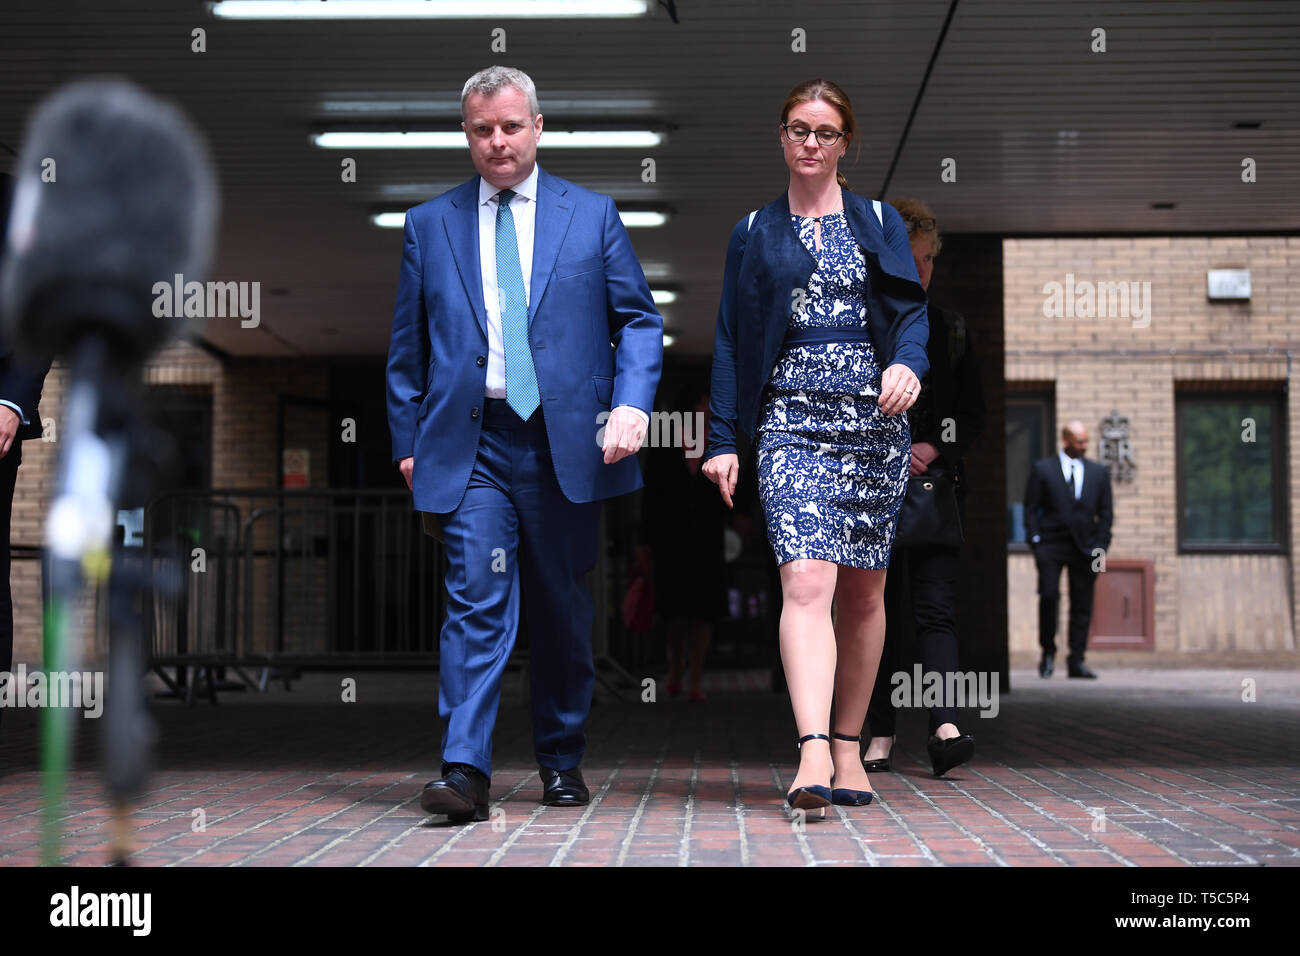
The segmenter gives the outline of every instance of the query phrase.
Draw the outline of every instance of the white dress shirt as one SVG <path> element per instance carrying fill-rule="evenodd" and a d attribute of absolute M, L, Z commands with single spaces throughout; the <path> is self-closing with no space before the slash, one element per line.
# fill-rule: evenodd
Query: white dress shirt
<path fill-rule="evenodd" d="M 479 235 L 482 284 L 489 345 L 485 394 L 493 398 L 506 398 L 501 306 L 497 283 L 496 250 L 496 225 L 499 189 L 480 178 L 479 195 Z M 535 164 L 528 177 L 512 188 L 515 193 L 510 205 L 518 246 L 526 303 L 529 302 L 537 200 L 538 168 Z"/>
<path fill-rule="evenodd" d="M 1083 467 L 1082 460 L 1071 458 L 1062 449 L 1059 454 L 1064 479 L 1072 483 L 1076 500 L 1081 496 L 1083 475 Z"/>
<path fill-rule="evenodd" d="M 496 251 L 496 224 L 500 190 L 480 177 L 478 212 L 481 274 L 489 347 L 487 360 L 485 393 L 487 397 L 502 399 L 506 397 L 505 362 L 504 357 L 501 306 L 497 283 Z M 514 193 L 510 205 L 519 252 L 526 303 L 531 305 L 530 290 L 537 204 L 538 168 L 535 163 L 528 177 L 512 188 Z M 633 406 L 622 405 L 633 410 L 647 424 L 649 416 L 646 412 Z"/>
<path fill-rule="evenodd" d="M 14 411 L 19 417 L 22 425 L 26 425 L 30 424 L 21 407 L 10 401 L 4 399 L 0 399 L 0 405 L 8 407 Z"/>

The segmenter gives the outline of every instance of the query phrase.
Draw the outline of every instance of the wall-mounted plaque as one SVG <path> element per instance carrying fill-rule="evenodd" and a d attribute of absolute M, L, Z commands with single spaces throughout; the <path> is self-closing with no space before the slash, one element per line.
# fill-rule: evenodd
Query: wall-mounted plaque
<path fill-rule="evenodd" d="M 1112 480 L 1116 482 L 1130 482 L 1134 479 L 1136 468 L 1130 436 L 1130 421 L 1128 417 L 1119 415 L 1117 410 L 1112 410 L 1111 414 L 1101 420 L 1100 431 L 1100 453 L 1101 463 L 1107 466 L 1111 473 Z"/>

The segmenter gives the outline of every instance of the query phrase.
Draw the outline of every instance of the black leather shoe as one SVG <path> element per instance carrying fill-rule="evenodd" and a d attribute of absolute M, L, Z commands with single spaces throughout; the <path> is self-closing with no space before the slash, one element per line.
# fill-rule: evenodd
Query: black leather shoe
<path fill-rule="evenodd" d="M 1068 667 L 1068 677 L 1073 678 L 1097 679 L 1097 675 L 1084 664 L 1080 663 L 1078 664 L 1070 664 Z"/>
<path fill-rule="evenodd" d="M 1038 670 L 1041 677 L 1046 678 L 1051 678 L 1054 668 L 1054 656 L 1045 654 L 1041 658 Z"/>
<path fill-rule="evenodd" d="M 927 747 L 935 776 L 940 777 L 953 768 L 970 760 L 974 753 L 974 738 L 968 734 L 961 734 L 956 737 L 942 740 L 934 736 L 929 737 Z"/>
<path fill-rule="evenodd" d="M 892 747 L 896 741 L 896 735 L 892 735 L 890 739 L 891 741 L 891 749 L 890 756 L 863 761 L 864 770 L 868 773 L 872 773 L 891 772 L 892 768 L 891 763 Z"/>
<path fill-rule="evenodd" d="M 421 794 L 421 807 L 427 812 L 435 814 L 447 814 L 452 822 L 459 823 L 487 820 L 490 782 L 488 777 L 472 765 L 451 762 L 442 766 L 442 778 L 428 783 Z"/>
<path fill-rule="evenodd" d="M 590 798 L 589 791 L 582 776 L 580 769 L 576 767 L 568 770 L 556 770 L 544 767 L 538 769 L 544 788 L 541 803 L 546 806 L 579 806 L 588 804 Z"/>

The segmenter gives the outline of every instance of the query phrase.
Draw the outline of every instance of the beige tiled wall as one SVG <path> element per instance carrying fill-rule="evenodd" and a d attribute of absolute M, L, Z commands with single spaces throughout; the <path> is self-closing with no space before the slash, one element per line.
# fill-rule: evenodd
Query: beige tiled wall
<path fill-rule="evenodd" d="M 1114 484 L 1115 518 L 1111 557 L 1152 559 L 1155 567 L 1155 646 L 1157 651 L 1238 651 L 1296 649 L 1293 593 L 1300 580 L 1290 549 L 1286 556 L 1178 555 L 1176 534 L 1175 391 L 1188 385 L 1263 387 L 1285 396 L 1291 450 L 1300 438 L 1300 398 L 1287 385 L 1291 372 L 1287 351 L 1300 348 L 1300 237 L 1257 238 L 1076 239 L 1008 240 L 1004 243 L 1005 271 L 1006 379 L 1055 381 L 1057 427 L 1077 417 L 1087 424 L 1092 436 L 1088 457 L 1098 458 L 1099 421 L 1114 409 L 1130 419 L 1136 471 L 1135 481 Z M 1080 282 L 1150 282 L 1151 320 L 1144 329 L 1142 318 L 1048 318 L 1043 315 L 1046 282 L 1065 282 L 1069 272 Z M 1013 554 L 1007 559 L 1011 650 L 1036 649 L 1036 598 L 1032 558 Z M 1206 272 L 1213 268 L 1245 268 L 1251 271 L 1252 297 L 1248 303 L 1212 303 L 1207 299 Z M 1288 462 L 1289 488 L 1298 487 L 1300 461 L 1292 450 Z M 1292 528 L 1300 517 L 1295 494 L 1287 494 Z"/>

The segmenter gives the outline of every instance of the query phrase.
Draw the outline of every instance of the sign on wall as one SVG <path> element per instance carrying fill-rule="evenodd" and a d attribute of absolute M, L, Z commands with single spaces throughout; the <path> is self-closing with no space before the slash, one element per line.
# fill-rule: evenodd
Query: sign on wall
<path fill-rule="evenodd" d="M 308 487 L 310 479 L 310 455 L 308 449 L 285 449 L 282 454 L 282 469 L 283 475 L 282 486 L 287 488 L 300 487 Z"/>
<path fill-rule="evenodd" d="M 1208 298 L 1212 300 L 1249 300 L 1251 296 L 1251 278 L 1249 269 L 1217 269 L 1208 271 L 1207 276 Z"/>

